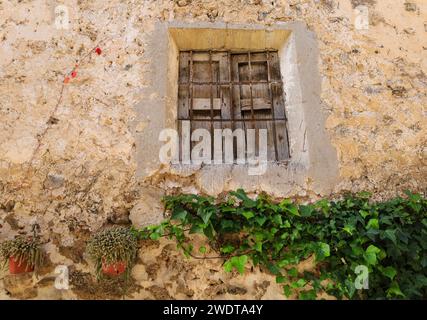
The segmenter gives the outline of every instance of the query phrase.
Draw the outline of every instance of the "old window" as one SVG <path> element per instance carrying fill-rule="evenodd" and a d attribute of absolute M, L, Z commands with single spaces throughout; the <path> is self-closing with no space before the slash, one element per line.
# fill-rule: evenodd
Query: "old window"
<path fill-rule="evenodd" d="M 204 128 L 210 131 L 212 138 L 214 129 L 244 129 L 255 129 L 257 134 L 259 129 L 267 129 L 267 156 L 269 161 L 281 161 L 289 158 L 289 151 L 283 91 L 278 55 L 277 51 L 247 52 L 217 51 L 181 51 L 179 55 L 178 119 L 180 127 L 183 121 L 190 121 L 191 132 L 199 128 Z"/>

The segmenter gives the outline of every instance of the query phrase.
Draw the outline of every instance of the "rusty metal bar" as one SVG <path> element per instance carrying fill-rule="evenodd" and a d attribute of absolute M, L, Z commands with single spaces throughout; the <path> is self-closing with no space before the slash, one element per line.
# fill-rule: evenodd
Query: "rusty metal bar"
<path fill-rule="evenodd" d="M 236 126 L 235 123 L 235 116 L 234 101 L 233 97 L 234 93 L 233 81 L 232 68 L 232 59 L 231 52 L 227 51 L 228 76 L 229 84 L 229 101 L 230 105 L 229 108 L 231 115 L 231 130 L 234 132 Z M 237 151 L 235 146 L 234 137 L 233 139 L 233 162 L 237 160 Z M 223 152 L 225 149 L 225 145 L 223 145 Z M 224 153 L 224 159 L 225 157 L 225 151 Z"/>
<path fill-rule="evenodd" d="M 189 111 L 190 119 L 194 118 L 193 117 L 193 96 L 194 92 L 193 81 L 193 53 L 194 52 L 190 51 L 190 59 L 189 78 L 189 88 L 190 106 L 190 113 Z M 190 133 L 191 131 L 191 127 L 190 128 Z M 191 124 L 189 125 L 191 126 Z"/>
<path fill-rule="evenodd" d="M 252 82 L 252 74 L 251 57 L 251 52 L 248 52 L 248 59 L 249 77 L 249 82 L 250 92 L 251 110 L 251 117 L 253 121 L 254 119 L 254 110 L 253 99 Z"/>
<path fill-rule="evenodd" d="M 231 56 L 231 52 L 227 50 L 228 68 L 229 84 L 229 88 L 230 92 L 229 93 L 231 118 L 232 120 L 232 131 L 234 131 L 235 127 L 234 119 L 235 119 L 234 109 L 233 100 L 233 87 L 232 76 L 231 65 L 232 61 Z"/>
<path fill-rule="evenodd" d="M 193 117 L 193 98 L 194 94 L 193 77 L 193 53 L 194 52 L 190 51 L 190 61 L 189 78 L 190 83 L 189 86 L 190 93 L 189 91 L 190 99 L 190 108 L 189 113 L 190 119 L 194 118 Z M 193 124 L 191 120 L 190 120 L 190 137 L 191 135 Z M 190 162 L 191 160 L 191 155 L 192 145 L 191 138 L 190 140 Z"/>
<path fill-rule="evenodd" d="M 210 108 L 211 126 L 210 124 L 211 140 L 213 137 L 213 122 L 214 117 L 213 102 L 213 76 L 212 57 L 212 51 L 209 51 L 209 57 L 210 77 L 211 82 L 210 87 Z M 211 159 L 213 158 L 214 150 L 214 146 L 212 142 L 211 144 Z"/>
<path fill-rule="evenodd" d="M 270 61 L 270 55 L 269 51 L 266 52 L 267 70 L 267 79 L 269 88 L 269 92 L 271 104 L 271 110 L 270 108 L 272 118 L 275 119 L 274 108 L 274 102 L 272 88 L 271 80 Z M 277 142 L 276 137 L 277 139 L 276 130 L 276 122 L 277 121 L 273 120 L 273 138 L 275 154 L 275 160 L 278 161 L 278 151 Z"/>

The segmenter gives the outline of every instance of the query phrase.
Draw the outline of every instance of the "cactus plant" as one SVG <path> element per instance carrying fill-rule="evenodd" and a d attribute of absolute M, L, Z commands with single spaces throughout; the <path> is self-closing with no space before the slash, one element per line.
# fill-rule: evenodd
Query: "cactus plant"
<path fill-rule="evenodd" d="M 135 260 L 138 248 L 138 241 L 136 237 L 129 228 L 121 227 L 117 227 L 104 230 L 94 235 L 89 241 L 87 247 L 87 252 L 90 257 L 95 263 L 96 274 L 98 279 L 104 274 L 119 274 L 124 273 L 126 277 L 128 276 Z"/>
<path fill-rule="evenodd" d="M 9 261 L 9 269 L 12 274 L 27 272 L 30 272 L 39 268 L 43 262 L 43 253 L 41 247 L 41 243 L 38 237 L 28 236 L 19 236 L 12 240 L 7 240 L 0 244 L 0 259 L 5 267 Z"/>

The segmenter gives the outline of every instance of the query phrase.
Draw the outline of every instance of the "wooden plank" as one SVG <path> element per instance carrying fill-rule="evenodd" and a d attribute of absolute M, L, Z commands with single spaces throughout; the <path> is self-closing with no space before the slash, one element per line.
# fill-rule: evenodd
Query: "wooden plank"
<path fill-rule="evenodd" d="M 254 62 L 251 60 L 251 66 L 252 80 L 253 82 L 258 81 L 267 81 L 267 63 L 266 61 L 262 61 Z M 249 63 L 245 62 L 240 62 L 238 65 L 240 77 L 240 81 L 249 81 Z"/>
<path fill-rule="evenodd" d="M 270 83 L 270 91 L 273 106 L 272 107 L 273 115 L 275 119 L 286 119 L 285 106 L 283 87 L 281 83 L 280 84 L 281 79 L 280 66 L 277 52 L 270 52 L 266 55 L 268 55 L 269 61 L 268 60 L 269 81 L 277 81 L 280 83 Z M 277 159 L 279 161 L 288 159 L 290 155 L 289 150 L 288 138 L 286 121 L 276 120 L 274 126 L 275 141 L 276 145 Z"/>
<path fill-rule="evenodd" d="M 209 61 L 193 61 L 193 65 L 194 73 L 193 81 L 197 83 L 198 82 L 211 82 L 210 65 Z M 212 61 L 213 82 L 218 82 L 219 78 L 219 62 L 217 61 Z"/>
<path fill-rule="evenodd" d="M 234 120 L 240 120 L 244 118 L 242 111 L 240 107 L 240 85 L 232 85 L 232 115 Z M 233 82 L 239 82 L 238 63 L 242 58 L 242 55 L 230 54 L 230 68 L 231 78 Z M 232 131 L 238 129 L 245 130 L 246 126 L 244 121 L 234 121 Z M 234 158 L 237 159 L 237 141 L 233 141 Z M 246 140 L 246 131 L 245 133 L 245 142 Z M 246 154 L 245 157 L 246 160 Z"/>
<path fill-rule="evenodd" d="M 269 52 L 268 55 L 270 59 L 269 61 L 270 69 L 270 75 L 271 81 L 281 81 L 282 79 L 280 69 L 280 65 L 279 61 L 278 54 L 277 52 Z"/>
<path fill-rule="evenodd" d="M 187 83 L 184 85 L 178 85 L 178 110 L 177 114 L 179 119 L 189 119 L 190 117 L 189 111 L 190 107 L 189 91 L 190 89 L 189 80 L 190 68 L 189 64 L 190 60 L 190 56 L 189 52 L 181 52 L 179 55 L 179 83 Z M 179 120 L 177 124 L 178 130 L 179 140 L 181 143 L 179 147 L 179 160 L 185 162 L 190 159 L 186 159 L 183 156 L 183 152 L 189 152 L 183 144 L 187 137 L 182 134 L 183 122 Z M 190 125 L 190 121 L 186 121 L 184 125 Z"/>
<path fill-rule="evenodd" d="M 189 102 L 190 104 L 189 97 L 189 85 L 187 84 L 185 85 L 179 85 L 178 90 L 178 117 L 181 119 L 189 119 L 189 107 L 190 109 Z M 188 83 L 190 70 L 189 69 L 189 61 L 190 57 L 188 52 L 184 52 L 179 54 L 179 81 L 182 83 Z"/>
<path fill-rule="evenodd" d="M 275 161 L 276 159 L 275 147 L 274 143 L 273 126 L 274 125 L 273 121 L 256 121 L 254 127 L 256 130 L 256 143 L 257 149 L 256 147 L 257 156 L 259 156 L 260 149 L 259 145 L 260 135 L 259 130 L 262 129 L 266 129 L 267 131 L 267 160 L 271 161 Z M 257 119 L 270 118 L 271 116 L 270 112 L 264 112 L 259 112 L 257 115 Z"/>
<path fill-rule="evenodd" d="M 232 119 L 232 112 L 231 89 L 231 84 L 223 86 L 225 85 L 220 86 L 221 110 L 221 119 L 230 120 Z M 227 82 L 231 81 L 229 61 L 228 53 L 224 52 L 225 53 L 217 54 L 219 61 L 219 82 Z M 226 124 L 227 128 L 230 124 Z"/>
<path fill-rule="evenodd" d="M 189 80 L 189 69 L 190 53 L 188 52 L 180 52 L 179 57 L 179 81 L 185 83 L 187 83 Z"/>
<path fill-rule="evenodd" d="M 189 120 L 182 120 L 184 121 L 179 121 L 179 125 L 180 147 L 180 161 L 184 164 L 190 164 L 191 146 L 191 124 Z"/>
<path fill-rule="evenodd" d="M 275 127 L 276 125 L 276 141 L 278 156 L 278 161 L 282 160 L 286 160 L 290 158 L 288 139 L 287 129 L 287 125 L 285 120 L 276 120 Z"/>
<path fill-rule="evenodd" d="M 189 107 L 190 109 L 189 102 L 190 104 L 189 97 L 188 86 L 186 85 L 179 85 L 178 90 L 178 118 L 181 119 L 189 119 Z"/>
<path fill-rule="evenodd" d="M 211 108 L 210 103 L 211 105 L 211 101 L 210 98 L 194 98 L 193 103 L 193 110 L 202 110 L 209 111 Z M 213 98 L 213 109 L 216 110 L 221 110 L 221 99 L 219 98 Z"/>
<path fill-rule="evenodd" d="M 253 109 L 256 110 L 270 110 L 271 108 L 271 102 L 269 98 L 253 98 Z M 251 100 L 249 99 L 241 99 L 241 110 L 246 111 L 250 111 L 251 109 Z"/>
<path fill-rule="evenodd" d="M 212 122 L 208 121 L 201 121 L 193 120 L 191 121 L 192 125 L 192 129 L 191 133 L 193 136 L 194 131 L 198 129 L 206 129 L 209 134 L 210 135 L 212 127 Z M 193 150 L 194 146 L 200 143 L 200 141 L 191 141 L 191 155 L 193 154 Z M 211 160 L 213 155 L 212 152 L 212 148 L 213 144 L 212 137 L 211 135 L 211 145 L 208 147 L 210 147 L 211 155 Z M 194 160 L 192 156 L 192 161 Z"/>

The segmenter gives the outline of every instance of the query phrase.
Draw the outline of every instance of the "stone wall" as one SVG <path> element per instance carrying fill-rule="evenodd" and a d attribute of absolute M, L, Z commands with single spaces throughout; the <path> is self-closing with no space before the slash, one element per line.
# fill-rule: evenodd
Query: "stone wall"
<path fill-rule="evenodd" d="M 28 276 L 12 277 L 3 272 L 0 276 L 0 298 L 100 298 L 121 296 L 114 283 L 96 283 L 91 274 L 93 269 L 84 253 L 85 242 L 94 231 L 115 224 L 145 224 L 155 222 L 162 218 L 161 195 L 174 192 L 206 192 L 204 180 L 213 178 L 198 171 L 185 174 L 160 165 L 142 178 L 135 174 L 145 164 L 138 161 L 137 144 L 159 139 L 149 129 L 150 118 L 138 118 L 138 108 L 158 99 L 155 92 L 148 95 L 144 89 L 151 85 L 156 71 L 152 63 L 150 39 L 158 23 L 216 23 L 253 25 L 270 27 L 283 23 L 299 22 L 315 35 L 319 52 L 318 65 L 321 80 L 320 105 L 325 118 L 326 133 L 336 152 L 339 176 L 330 194 L 320 194 L 309 180 L 285 194 L 312 201 L 323 195 L 335 196 L 344 191 L 372 190 L 382 200 L 408 189 L 426 192 L 426 101 L 427 2 L 420 0 L 230 0 L 82 1 L 26 0 L 0 2 L 0 116 L 0 241 L 29 231 L 32 224 L 39 223 L 45 239 L 49 262 L 39 278 Z M 244 276 L 223 274 L 219 261 L 200 262 L 184 260 L 167 241 L 159 243 L 143 243 L 139 261 L 133 272 L 134 279 L 127 292 L 128 298 L 283 298 L 272 276 L 257 270 Z M 60 264 L 70 265 L 73 290 L 59 291 L 52 287 L 54 266 Z M 369 9 L 369 30 L 356 30 L 354 7 L 365 4 Z M 55 8 L 62 3 L 68 8 L 70 19 L 69 30 L 55 28 Z M 63 86 L 64 76 L 74 68 L 78 63 L 77 76 Z M 275 194 L 278 188 L 265 182 L 261 188 Z M 232 178 L 221 190 L 237 188 Z M 100 56 L 92 51 L 98 45 L 103 50 Z M 153 114 L 165 111 L 153 109 Z"/>

